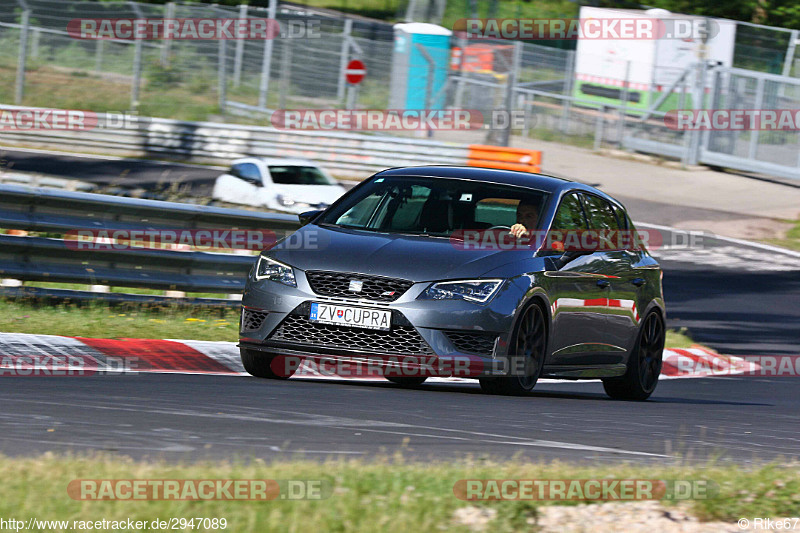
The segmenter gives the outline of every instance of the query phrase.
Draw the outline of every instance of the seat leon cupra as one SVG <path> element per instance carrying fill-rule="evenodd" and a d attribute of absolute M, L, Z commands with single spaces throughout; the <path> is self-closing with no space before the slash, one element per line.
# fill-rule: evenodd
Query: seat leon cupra
<path fill-rule="evenodd" d="M 595 188 L 572 181 L 523 172 L 466 167 L 426 166 L 389 169 L 366 179 L 325 210 L 300 214 L 302 227 L 259 256 L 249 276 L 243 296 L 239 345 L 244 368 L 255 377 L 288 378 L 300 365 L 286 363 L 291 360 L 375 365 L 388 380 L 404 386 L 418 385 L 431 375 L 477 378 L 484 391 L 497 394 L 526 394 L 540 378 L 600 379 L 611 398 L 645 400 L 655 391 L 661 369 L 665 334 L 665 315 L 660 266 L 647 252 L 647 239 L 636 231 L 622 204 Z"/>

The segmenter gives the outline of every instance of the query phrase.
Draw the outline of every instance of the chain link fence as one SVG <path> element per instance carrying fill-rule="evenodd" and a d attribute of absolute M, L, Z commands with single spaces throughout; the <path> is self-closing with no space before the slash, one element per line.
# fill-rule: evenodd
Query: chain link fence
<path fill-rule="evenodd" d="M 264 124 L 274 109 L 393 108 L 393 69 L 397 69 L 395 30 L 391 24 L 277 3 L 270 8 L 173 3 L 159 5 L 136 2 L 99 2 L 87 0 L 0 0 L 0 102 L 104 112 L 129 110 L 143 115 L 192 120 L 228 120 Z M 671 129 L 665 125 L 665 110 L 715 106 L 798 109 L 798 87 L 791 77 L 800 75 L 796 50 L 800 35 L 797 31 L 737 22 L 732 69 L 705 70 L 700 62 L 688 68 L 658 67 L 649 84 L 633 83 L 628 75 L 649 67 L 630 60 L 607 68 L 624 74 L 597 81 L 593 99 L 576 88 L 579 81 L 576 51 L 525 42 L 451 39 L 447 65 L 430 59 L 442 51 L 421 43 L 410 69 L 424 79 L 412 85 L 425 94 L 425 106 L 475 110 L 483 114 L 486 127 L 459 135 L 439 130 L 435 138 L 508 145 L 512 133 L 528 138 L 569 143 L 590 148 L 621 147 L 680 158 L 686 164 L 710 159 L 774 170 L 770 165 L 797 168 L 797 132 L 693 133 Z M 71 20 L 100 19 L 273 19 L 280 22 L 281 38 L 263 40 L 78 40 L 66 31 Z M 368 75 L 356 86 L 345 82 L 345 68 L 352 59 L 364 61 Z M 419 2 L 414 9 L 438 9 L 439 2 Z M 513 126 L 512 114 L 525 116 L 520 126 Z M 596 61 L 612 61 L 598 54 Z"/>

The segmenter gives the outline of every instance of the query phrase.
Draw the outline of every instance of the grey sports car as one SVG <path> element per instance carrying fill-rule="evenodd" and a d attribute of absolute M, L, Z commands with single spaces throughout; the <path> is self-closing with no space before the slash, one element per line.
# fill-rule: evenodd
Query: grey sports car
<path fill-rule="evenodd" d="M 416 386 L 432 375 L 478 378 L 484 391 L 499 394 L 529 393 L 540 377 L 568 379 L 602 379 L 606 391 L 612 398 L 642 400 L 653 394 L 660 373 L 665 336 L 665 314 L 660 269 L 620 203 L 592 187 L 562 179 L 523 172 L 465 167 L 425 166 L 380 171 L 348 192 L 327 210 L 301 214 L 302 228 L 260 255 L 248 279 L 243 299 L 239 345 L 244 366 L 251 375 L 269 378 L 289 378 L 299 365 L 286 363 L 287 359 L 365 363 L 384 370 L 383 376 L 399 385 Z"/>

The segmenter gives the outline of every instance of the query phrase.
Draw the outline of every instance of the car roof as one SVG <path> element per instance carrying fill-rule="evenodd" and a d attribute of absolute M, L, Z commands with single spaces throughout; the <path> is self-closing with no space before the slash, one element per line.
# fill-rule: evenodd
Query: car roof
<path fill-rule="evenodd" d="M 527 187 L 551 193 L 558 197 L 564 192 L 574 190 L 580 190 L 596 194 L 617 204 L 622 205 L 612 197 L 593 187 L 579 182 L 557 177 L 520 171 L 464 166 L 430 165 L 426 166 L 404 167 L 393 168 L 380 172 L 375 176 L 409 176 L 449 178 L 486 182 L 514 186 Z"/>

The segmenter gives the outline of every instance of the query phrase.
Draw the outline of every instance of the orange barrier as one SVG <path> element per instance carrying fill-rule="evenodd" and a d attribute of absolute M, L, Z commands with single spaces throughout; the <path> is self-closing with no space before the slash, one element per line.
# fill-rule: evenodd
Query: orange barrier
<path fill-rule="evenodd" d="M 489 145 L 470 145 L 467 163 L 468 166 L 515 170 L 536 173 L 541 173 L 542 152 L 538 150 L 493 146 Z"/>

